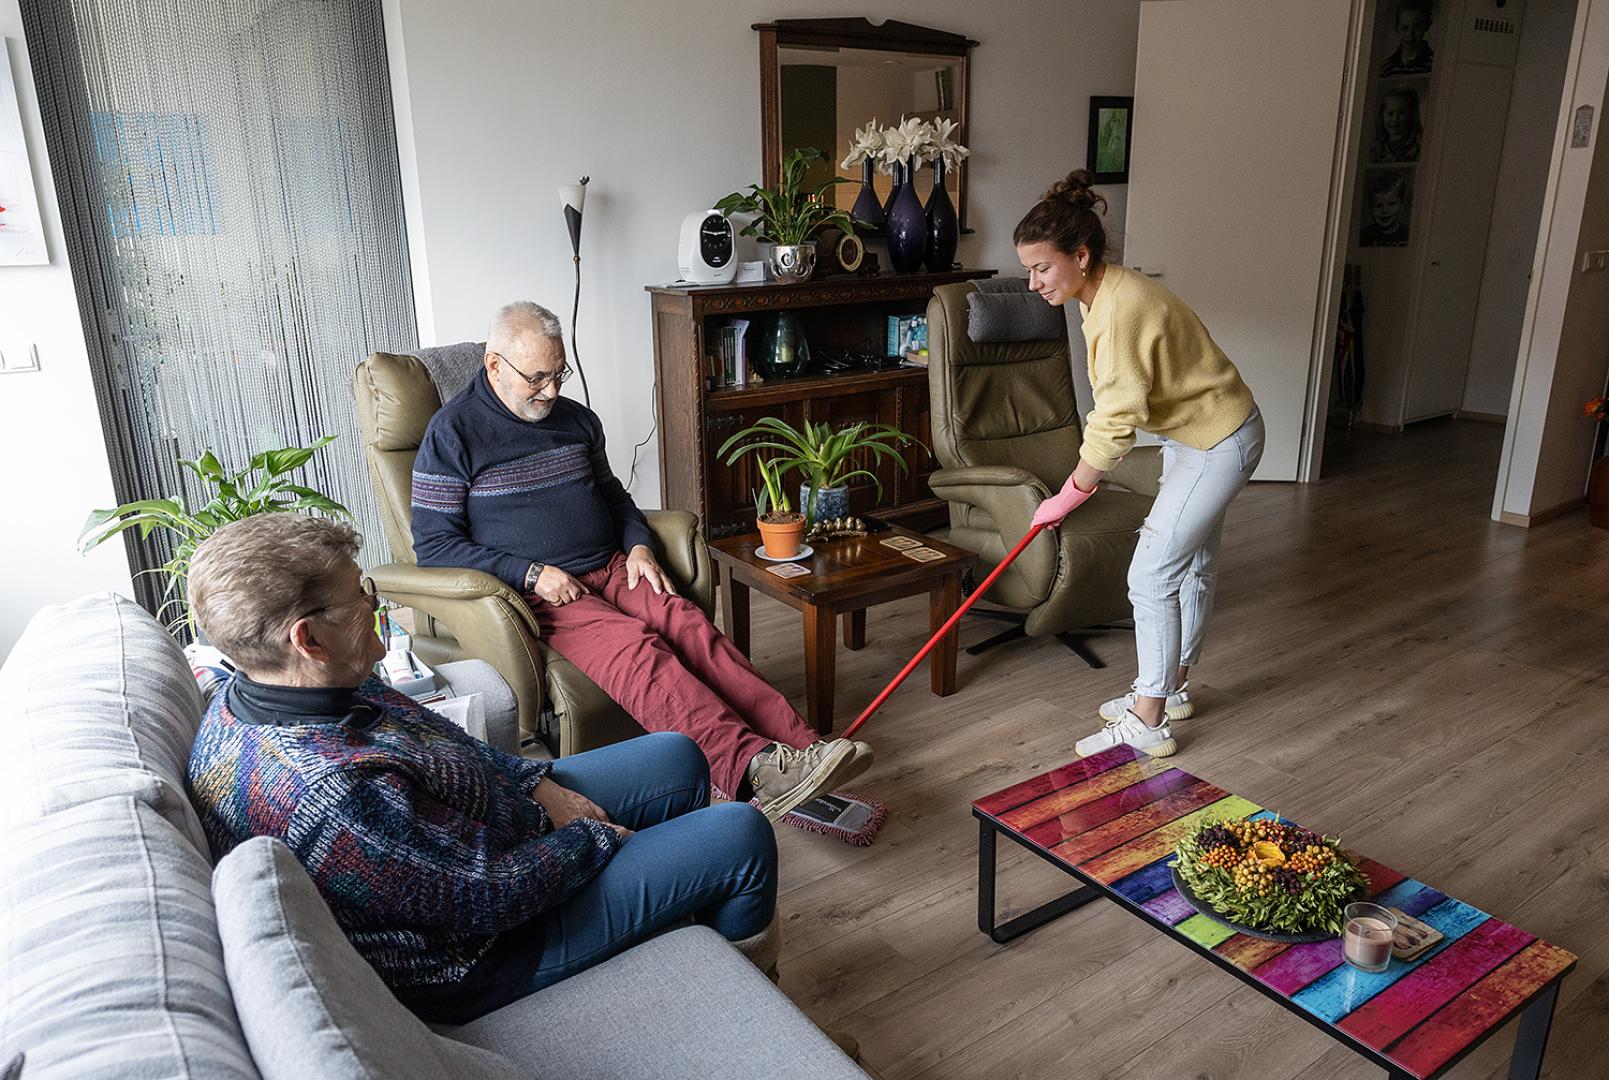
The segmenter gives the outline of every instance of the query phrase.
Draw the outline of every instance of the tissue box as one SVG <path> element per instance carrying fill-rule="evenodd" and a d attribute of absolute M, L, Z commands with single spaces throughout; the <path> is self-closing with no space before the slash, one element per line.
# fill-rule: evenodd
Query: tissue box
<path fill-rule="evenodd" d="M 397 691 L 412 697 L 425 696 L 437 690 L 437 676 L 433 670 L 415 657 L 408 648 L 390 650 L 379 666 L 381 679 Z"/>

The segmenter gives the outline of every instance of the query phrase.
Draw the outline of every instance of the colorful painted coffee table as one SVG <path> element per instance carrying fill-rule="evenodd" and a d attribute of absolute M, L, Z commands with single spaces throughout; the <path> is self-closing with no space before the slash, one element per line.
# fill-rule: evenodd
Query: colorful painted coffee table
<path fill-rule="evenodd" d="M 1403 910 L 1443 932 L 1445 939 L 1412 963 L 1393 958 L 1387 971 L 1368 975 L 1343 963 L 1340 939 L 1292 945 L 1242 935 L 1195 911 L 1173 887 L 1168 866 L 1176 843 L 1206 819 L 1234 816 L 1273 817 L 1255 804 L 1124 745 L 1019 783 L 973 802 L 973 813 L 979 820 L 979 927 L 999 943 L 1018 937 L 1096 898 L 1107 897 L 1253 987 L 1387 1071 L 1391 1080 L 1439 1077 L 1517 1013 L 1521 1018 L 1509 1076 L 1513 1080 L 1538 1078 L 1559 987 L 1576 962 L 1576 956 L 1376 862 L 1362 860 L 1376 902 Z M 1001 925 L 995 925 L 996 836 L 1004 835 L 1081 881 L 1081 887 Z"/>

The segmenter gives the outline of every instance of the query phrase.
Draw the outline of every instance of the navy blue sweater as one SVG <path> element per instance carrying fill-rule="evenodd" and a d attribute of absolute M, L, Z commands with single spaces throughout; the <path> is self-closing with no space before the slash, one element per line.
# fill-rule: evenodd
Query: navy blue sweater
<path fill-rule="evenodd" d="M 531 563 L 553 564 L 574 575 L 603 567 L 615 553 L 653 542 L 645 519 L 609 467 L 601 422 L 589 408 L 560 396 L 544 421 L 521 420 L 501 402 L 483 372 L 437 412 L 428 425 L 414 465 L 412 495 L 414 547 L 419 565 L 482 569 L 521 591 Z"/>

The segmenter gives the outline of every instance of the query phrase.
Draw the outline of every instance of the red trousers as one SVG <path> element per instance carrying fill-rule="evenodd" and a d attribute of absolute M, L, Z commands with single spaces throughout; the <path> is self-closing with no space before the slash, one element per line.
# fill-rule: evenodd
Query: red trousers
<path fill-rule="evenodd" d="M 534 595 L 527 596 L 545 642 L 590 677 L 647 731 L 677 731 L 694 739 L 709 760 L 712 781 L 728 795 L 736 797 L 752 757 L 775 741 L 803 749 L 819 737 L 693 601 L 656 593 L 646 580 L 629 590 L 625 556 L 617 553 L 606 566 L 578 577 L 588 592 L 577 600 L 556 607 Z"/>

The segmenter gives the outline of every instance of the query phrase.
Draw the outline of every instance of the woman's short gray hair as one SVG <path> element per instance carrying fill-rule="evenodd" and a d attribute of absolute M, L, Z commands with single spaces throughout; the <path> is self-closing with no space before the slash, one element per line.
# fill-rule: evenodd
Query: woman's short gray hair
<path fill-rule="evenodd" d="M 360 547 L 360 538 L 350 525 L 333 519 L 293 513 L 269 513 L 248 517 L 221 527 L 196 548 L 188 573 L 188 596 L 198 626 L 211 643 L 247 672 L 278 672 L 290 664 L 289 628 L 300 618 L 324 604 L 344 571 L 349 572 Z"/>

